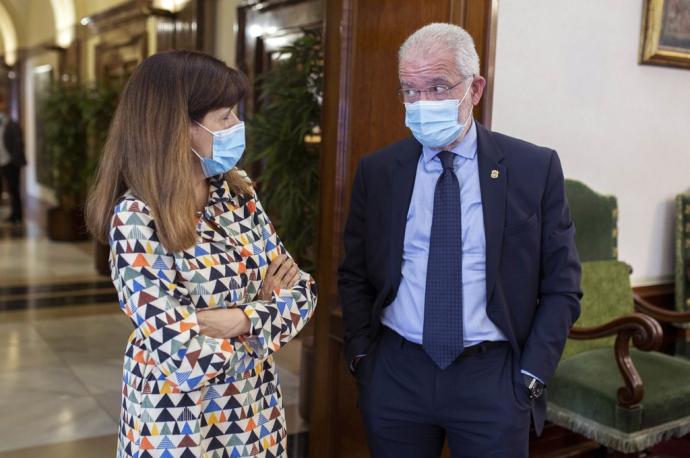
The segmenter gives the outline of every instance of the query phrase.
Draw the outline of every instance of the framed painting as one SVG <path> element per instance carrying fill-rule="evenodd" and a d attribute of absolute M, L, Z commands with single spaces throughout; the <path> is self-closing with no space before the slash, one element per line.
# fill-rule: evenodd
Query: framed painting
<path fill-rule="evenodd" d="M 690 0 L 644 0 L 640 52 L 639 60 L 641 64 L 663 65 L 690 68 Z"/>

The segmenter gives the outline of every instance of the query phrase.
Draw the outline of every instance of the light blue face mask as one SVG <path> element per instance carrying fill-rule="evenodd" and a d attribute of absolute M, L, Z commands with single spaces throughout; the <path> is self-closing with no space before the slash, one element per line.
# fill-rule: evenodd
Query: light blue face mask
<path fill-rule="evenodd" d="M 466 120 L 462 124 L 458 120 L 458 108 L 469 92 L 471 85 L 467 89 L 465 94 L 461 100 L 453 99 L 434 101 L 421 100 L 413 103 L 405 103 L 406 113 L 405 123 L 415 137 L 421 144 L 430 148 L 437 148 L 449 145 L 456 140 L 460 133 L 464 130 L 472 115 L 471 111 Z"/>
<path fill-rule="evenodd" d="M 200 159 L 203 171 L 206 177 L 210 177 L 225 173 L 234 168 L 241 158 L 245 149 L 245 123 L 241 122 L 235 125 L 230 128 L 214 132 L 197 122 L 197 124 L 208 132 L 213 136 L 212 149 L 211 157 L 207 158 L 200 156 L 193 148 L 192 150 Z"/>

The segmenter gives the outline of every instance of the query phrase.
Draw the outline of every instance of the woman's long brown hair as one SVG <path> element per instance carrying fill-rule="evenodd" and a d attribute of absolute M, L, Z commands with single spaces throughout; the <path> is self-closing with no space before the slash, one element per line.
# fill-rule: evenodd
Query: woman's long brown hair
<path fill-rule="evenodd" d="M 107 244 L 114 205 L 128 188 L 149 207 L 155 220 L 158 238 L 167 250 L 178 251 L 191 247 L 196 240 L 193 167 L 198 158 L 191 152 L 190 137 L 190 121 L 201 121 L 208 112 L 222 108 L 235 106 L 245 95 L 248 85 L 244 76 L 221 61 L 203 53 L 191 51 L 169 51 L 150 56 L 139 65 L 125 86 L 112 121 L 93 187 L 86 204 L 86 220 L 89 231 L 99 240 Z M 240 195 L 251 193 L 251 185 L 236 172 L 230 171 L 225 177 L 231 190 Z"/>

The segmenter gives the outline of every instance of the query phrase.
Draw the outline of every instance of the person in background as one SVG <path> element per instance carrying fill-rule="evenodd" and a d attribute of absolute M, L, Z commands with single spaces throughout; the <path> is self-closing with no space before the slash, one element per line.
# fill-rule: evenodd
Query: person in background
<path fill-rule="evenodd" d="M 575 230 L 565 196 L 563 171 L 556 151 L 487 130 L 473 119 L 473 108 L 479 103 L 485 84 L 472 38 L 459 26 L 448 24 L 430 24 L 413 33 L 399 50 L 400 97 L 412 136 L 362 159 L 354 179 L 350 210 L 344 236 L 345 257 L 339 271 L 339 294 L 343 312 L 347 359 L 359 385 L 359 401 L 373 457 L 418 458 L 439 456 L 446 437 L 453 457 L 527 457 L 531 417 L 537 434 L 541 434 L 546 410 L 546 387 L 554 373 L 570 328 L 580 315 L 580 265 L 574 239 Z"/>
<path fill-rule="evenodd" d="M 286 251 L 245 172 L 236 167 L 245 147 L 245 128 L 232 110 L 249 89 L 245 76 L 214 57 L 194 51 L 170 51 L 151 56 L 142 62 L 128 81 L 115 114 L 87 208 L 87 222 L 93 234 L 109 245 L 112 276 L 122 310 L 134 325 L 124 356 L 123 390 L 117 457 L 286 456 L 287 431 L 281 389 L 272 355 L 298 334 L 313 314 L 317 300 L 316 284 L 308 273 L 301 271 Z"/>
<path fill-rule="evenodd" d="M 0 173 L 2 177 L 3 184 L 7 189 L 10 196 L 11 210 L 9 217 L 4 222 L 19 226 L 23 221 L 23 207 L 21 195 L 21 176 L 22 168 L 27 164 L 24 152 L 23 138 L 21 129 L 18 123 L 10 118 L 8 114 L 8 106 L 7 101 L 4 95 L 0 93 Z M 2 190 L 2 186 L 0 186 L 0 193 Z"/>

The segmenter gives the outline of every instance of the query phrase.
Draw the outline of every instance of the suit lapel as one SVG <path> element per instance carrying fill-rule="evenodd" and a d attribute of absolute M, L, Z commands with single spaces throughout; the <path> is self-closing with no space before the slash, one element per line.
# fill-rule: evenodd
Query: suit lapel
<path fill-rule="evenodd" d="M 477 123 L 478 143 L 479 176 L 483 210 L 486 245 L 486 272 L 487 304 L 491 299 L 496 281 L 501 253 L 505 220 L 506 195 L 507 187 L 507 174 L 506 167 L 502 165 L 503 155 L 493 140 L 489 131 L 481 125 Z"/>
<path fill-rule="evenodd" d="M 415 139 L 409 139 L 401 148 L 392 167 L 391 207 L 390 255 L 390 278 L 393 291 L 397 291 L 400 282 L 403 248 L 407 215 L 409 208 L 415 181 L 417 166 L 422 150 L 421 146 Z"/>

